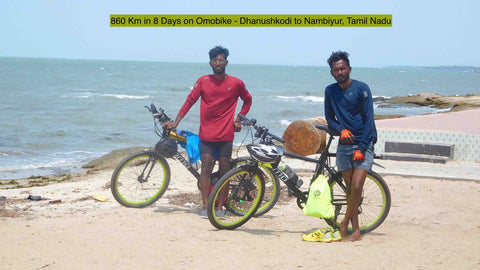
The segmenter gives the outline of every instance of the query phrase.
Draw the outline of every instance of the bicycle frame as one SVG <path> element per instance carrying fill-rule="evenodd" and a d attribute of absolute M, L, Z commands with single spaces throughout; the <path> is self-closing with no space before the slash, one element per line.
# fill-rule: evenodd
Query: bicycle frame
<path fill-rule="evenodd" d="M 329 165 L 329 157 L 336 157 L 336 153 L 329 152 L 330 147 L 334 139 L 334 135 L 338 135 L 334 131 L 329 129 L 327 125 L 318 124 L 320 125 L 315 126 L 329 134 L 329 137 L 325 148 L 317 159 L 304 156 L 288 152 L 284 150 L 283 156 L 301 160 L 307 162 L 316 164 L 316 168 L 312 177 L 310 180 L 310 185 L 319 175 L 327 173 L 330 176 L 328 181 L 331 188 L 335 183 L 337 183 L 340 188 L 346 193 L 347 188 L 343 180 L 342 174 L 333 167 Z M 304 208 L 300 204 L 305 204 L 307 200 L 307 192 L 303 192 L 297 187 L 296 183 L 291 182 L 288 176 L 278 167 L 279 161 L 271 164 L 273 173 L 289 188 L 291 193 L 297 198 L 297 203 L 300 208 Z M 283 139 L 270 133 L 267 128 L 256 126 L 256 119 L 248 119 L 241 115 L 241 118 L 245 125 L 254 127 L 257 131 L 255 137 L 260 138 L 260 143 L 271 143 L 273 139 L 283 143 Z M 338 206 L 347 204 L 346 199 L 333 199 L 333 204 Z M 381 158 L 380 156 L 374 155 L 376 159 Z M 382 166 L 374 162 L 373 164 L 382 167 Z M 256 162 L 257 168 L 260 163 Z"/>
<path fill-rule="evenodd" d="M 312 177 L 310 183 L 312 182 L 321 174 L 326 170 L 330 176 L 329 179 L 329 184 L 331 187 L 334 181 L 345 191 L 346 187 L 343 182 L 343 178 L 339 177 L 339 173 L 332 167 L 328 165 L 328 158 L 337 156 L 335 154 L 328 151 L 333 140 L 333 136 L 330 136 L 327 142 L 325 150 L 321 152 L 320 157 L 316 159 L 292 153 L 285 151 L 283 155 L 284 156 L 308 162 L 317 164 L 316 168 Z M 274 166 L 272 170 L 275 174 L 291 191 L 294 196 L 302 203 L 306 203 L 307 199 L 307 194 L 299 189 L 296 184 L 287 180 L 289 180 L 288 176 L 283 173 L 278 166 Z"/>
<path fill-rule="evenodd" d="M 189 161 L 185 159 L 186 158 L 177 151 L 173 156 L 176 159 L 181 162 L 194 177 L 198 180 L 200 179 L 200 174 L 197 169 L 193 167 Z"/>
<path fill-rule="evenodd" d="M 162 129 L 159 128 L 159 123 L 163 124 L 171 119 L 165 114 L 163 109 L 160 108 L 158 111 L 153 103 L 149 107 L 145 106 L 152 114 L 154 122 L 155 133 L 161 138 L 169 137 L 175 140 L 177 143 L 180 142 L 186 143 L 186 137 L 176 132 L 176 130 L 170 130 L 166 128 L 162 127 Z M 180 162 L 195 178 L 198 182 L 200 179 L 200 174 L 197 167 L 196 169 L 178 150 L 171 156 Z"/>
<path fill-rule="evenodd" d="M 158 111 L 153 103 L 149 107 L 145 106 L 152 114 L 154 120 L 154 124 L 155 132 L 160 138 L 169 137 L 173 139 L 177 142 L 186 142 L 186 137 L 177 133 L 177 132 L 173 130 L 169 130 L 163 127 L 161 131 L 157 124 L 159 123 L 163 124 L 171 120 L 164 112 L 164 110 L 160 108 L 160 111 Z M 176 151 L 172 156 L 181 163 L 198 181 L 200 178 L 200 174 L 197 169 L 192 166 L 192 165 L 180 152 Z"/>

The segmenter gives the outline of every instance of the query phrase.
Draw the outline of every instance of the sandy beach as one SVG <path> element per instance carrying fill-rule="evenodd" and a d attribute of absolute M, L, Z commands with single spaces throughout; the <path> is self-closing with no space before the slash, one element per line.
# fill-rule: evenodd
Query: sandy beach
<path fill-rule="evenodd" d="M 238 229 L 231 231 L 217 230 L 207 220 L 198 218 L 195 202 L 170 204 L 168 198 L 184 192 L 197 192 L 195 183 L 182 173 L 175 176 L 165 198 L 150 207 L 142 209 L 132 209 L 121 207 L 113 198 L 107 186 L 111 172 L 103 171 L 67 182 L 46 186 L 0 191 L 9 198 L 26 198 L 30 194 L 40 195 L 46 199 L 38 201 L 19 199 L 10 205 L 15 207 L 14 216 L 0 218 L 1 249 L 0 262 L 3 269 L 211 269 L 219 267 L 225 269 L 309 269 L 323 267 L 369 269 L 478 269 L 480 262 L 478 250 L 480 246 L 480 203 L 478 199 L 480 187 L 477 181 L 449 181 L 438 179 L 386 176 L 392 195 L 392 208 L 386 221 L 376 230 L 365 235 L 361 242 L 313 243 L 301 241 L 302 234 L 324 226 L 323 221 L 303 215 L 293 200 L 281 202 L 264 216 L 253 219 Z M 108 197 L 105 203 L 90 198 L 97 193 Z"/>
<path fill-rule="evenodd" d="M 273 210 L 261 217 L 254 218 L 241 227 L 233 231 L 217 230 L 205 219 L 198 218 L 199 192 L 191 175 L 180 163 L 171 161 L 170 165 L 174 173 L 169 188 L 163 198 L 153 205 L 142 209 L 131 209 L 120 206 L 112 197 L 109 186 L 112 169 L 107 167 L 100 170 L 65 178 L 58 177 L 50 180 L 49 185 L 42 185 L 42 180 L 32 184 L 28 188 L 0 189 L 1 218 L 0 266 L 4 269 L 257 269 L 316 269 L 322 267 L 342 269 L 478 269 L 480 265 L 480 199 L 480 186 L 478 181 L 455 181 L 439 178 L 384 175 L 392 195 L 392 206 L 387 220 L 373 232 L 364 235 L 363 240 L 358 242 L 314 243 L 302 241 L 301 235 L 327 225 L 321 220 L 303 215 L 293 199 L 286 199 L 278 203 Z M 29 195 L 42 196 L 39 201 L 27 199 Z M 18 179 L 17 183 L 26 185 L 29 180 Z M 409 166 L 406 162 L 398 166 Z M 100 200 L 103 195 L 107 201 Z"/>

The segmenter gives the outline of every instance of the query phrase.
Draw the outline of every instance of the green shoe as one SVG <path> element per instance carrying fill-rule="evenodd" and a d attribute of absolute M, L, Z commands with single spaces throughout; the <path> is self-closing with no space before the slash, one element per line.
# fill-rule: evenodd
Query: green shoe
<path fill-rule="evenodd" d="M 302 239 L 305 241 L 312 242 L 316 242 L 318 238 L 319 239 L 325 234 L 320 232 L 316 230 L 309 234 L 304 234 L 302 235 Z"/>
<path fill-rule="evenodd" d="M 334 230 L 333 228 L 329 226 L 330 227 L 321 228 L 316 230 L 309 234 L 304 234 L 302 235 L 302 239 L 306 241 L 315 242 L 320 241 L 317 239 L 320 239 L 326 234 L 330 232 L 333 232 Z"/>
<path fill-rule="evenodd" d="M 316 241 L 324 243 L 328 243 L 332 242 L 332 232 L 329 231 Z"/>
<path fill-rule="evenodd" d="M 328 243 L 332 241 L 332 233 L 329 231 L 323 233 L 318 230 L 315 231 L 309 234 L 304 234 L 303 233 L 302 238 L 304 241 L 313 242 L 319 242 Z"/>
<path fill-rule="evenodd" d="M 337 242 L 342 240 L 342 238 L 340 234 L 339 230 L 334 230 L 332 233 L 332 242 Z"/>

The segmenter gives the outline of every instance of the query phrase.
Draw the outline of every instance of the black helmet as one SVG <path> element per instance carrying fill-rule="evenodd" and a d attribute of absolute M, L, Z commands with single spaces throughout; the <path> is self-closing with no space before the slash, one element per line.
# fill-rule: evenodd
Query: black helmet
<path fill-rule="evenodd" d="M 178 148 L 177 143 L 174 139 L 169 137 L 165 137 L 158 141 L 155 147 L 156 152 L 168 158 L 173 156 L 177 151 Z"/>
<path fill-rule="evenodd" d="M 283 148 L 279 146 L 274 145 L 258 144 L 254 144 L 256 145 L 250 144 L 252 145 L 247 145 L 247 149 L 249 153 L 253 159 L 259 162 L 268 163 L 273 163 L 280 160 L 280 159 L 283 154 Z"/>

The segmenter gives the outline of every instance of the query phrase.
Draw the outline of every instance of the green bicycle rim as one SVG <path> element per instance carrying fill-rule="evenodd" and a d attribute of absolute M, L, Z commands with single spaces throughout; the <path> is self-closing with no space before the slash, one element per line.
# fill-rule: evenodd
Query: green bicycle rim
<path fill-rule="evenodd" d="M 263 193 L 261 189 L 262 189 L 261 180 L 256 174 L 255 177 L 255 182 L 257 186 L 258 190 L 254 201 L 252 205 L 252 207 L 250 207 L 248 211 L 245 211 L 237 207 L 233 207 L 231 204 L 229 207 L 235 208 L 237 211 L 245 213 L 243 216 L 238 216 L 240 217 L 236 220 L 232 222 L 225 222 L 224 220 L 220 219 L 215 215 L 214 216 L 215 222 L 222 226 L 228 227 L 230 226 L 234 226 L 241 223 L 246 219 L 249 219 L 254 213 L 252 215 L 252 212 L 257 211 L 257 207 L 261 202 L 263 198 L 263 196 L 259 196 Z M 229 181 L 225 181 L 219 190 L 223 188 L 229 184 Z M 245 173 L 245 171 L 241 171 L 236 174 L 231 176 L 231 178 L 232 178 L 240 174 Z M 216 193 L 214 199 L 216 202 L 218 199 L 218 193 Z M 214 208 L 213 213 L 215 210 L 215 205 L 211 206 Z"/>
<path fill-rule="evenodd" d="M 117 179 L 117 181 L 115 181 L 115 188 L 119 197 L 125 202 L 132 205 L 138 205 L 147 204 L 153 200 L 157 197 L 159 193 L 161 193 L 165 185 L 165 181 L 163 181 L 161 186 L 156 193 L 155 193 L 146 200 L 137 202 L 138 201 L 131 201 L 125 198 L 122 194 L 118 188 L 118 182 L 119 184 L 118 178 L 121 174 L 121 173 L 127 166 L 133 162 L 146 157 L 151 158 L 147 155 L 143 155 L 145 156 L 140 156 L 134 159 L 130 160 L 130 162 L 126 163 L 122 168 L 118 174 Z M 166 171 L 167 171 L 164 165 L 160 162 L 156 161 L 159 165 L 160 164 L 163 170 L 163 174 L 164 180 L 166 177 Z"/>
<path fill-rule="evenodd" d="M 367 223 L 359 226 L 361 233 L 373 231 L 372 227 L 375 226 L 374 228 L 378 227 L 377 223 L 382 219 L 385 214 L 386 208 L 388 203 L 387 192 L 383 187 L 381 183 L 376 180 L 374 176 L 368 174 L 367 177 L 369 181 L 365 183 L 372 183 L 368 186 L 373 186 L 372 189 L 381 191 L 381 196 L 382 202 L 381 207 L 379 211 L 374 211 L 376 214 L 375 218 Z M 362 215 L 367 213 L 363 213 L 359 215 L 359 223 L 362 224 Z M 350 225 L 348 228 L 349 234 L 354 230 Z M 328 224 L 333 225 L 333 220 L 326 220 Z M 336 219 L 336 225 L 339 226 L 341 220 Z M 335 186 L 335 182 L 332 183 L 331 188 Z M 364 191 L 369 188 L 364 186 Z M 346 205 L 344 205 L 345 209 L 342 210 L 346 212 Z"/>
<path fill-rule="evenodd" d="M 273 184 L 275 180 L 274 176 L 275 177 L 272 173 L 270 169 L 272 168 L 271 164 L 265 163 L 259 163 L 259 166 L 264 168 L 264 172 L 265 170 L 268 174 L 268 178 L 269 176 L 272 181 Z M 270 200 L 260 205 L 256 212 L 259 212 L 268 207 L 272 203 Z M 279 186 L 275 185 L 273 185 L 272 195 L 276 193 Z M 271 196 L 270 199 L 273 199 L 273 196 Z M 265 193 L 266 191 L 266 186 L 265 188 Z M 265 198 L 265 195 L 264 196 Z"/>
<path fill-rule="evenodd" d="M 373 220 L 367 224 L 360 226 L 360 230 L 362 231 L 377 223 L 379 219 L 383 216 L 383 214 L 385 211 L 386 207 L 386 203 L 382 203 L 385 202 L 386 202 L 386 191 L 382 188 L 380 188 L 382 197 L 382 201 L 381 210 L 374 220 Z M 374 186 L 378 186 L 382 187 L 382 185 L 376 181 L 374 177 L 370 175 L 367 175 L 367 177 L 376 185 Z M 350 226 L 349 229 L 351 229 Z"/>

